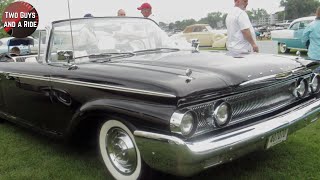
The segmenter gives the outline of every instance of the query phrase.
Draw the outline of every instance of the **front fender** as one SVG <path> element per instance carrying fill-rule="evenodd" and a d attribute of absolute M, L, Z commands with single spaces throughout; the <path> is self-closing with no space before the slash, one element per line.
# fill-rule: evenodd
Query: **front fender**
<path fill-rule="evenodd" d="M 74 115 L 69 125 L 67 130 L 68 134 L 72 134 L 76 129 L 77 126 L 83 121 L 90 121 L 89 117 L 96 116 L 100 113 L 106 116 L 111 115 L 109 116 L 119 115 L 127 117 L 130 117 L 130 123 L 139 129 L 140 128 L 148 128 L 157 129 L 163 131 L 169 131 L 169 123 L 171 116 L 175 111 L 176 107 L 172 105 L 167 105 L 148 102 L 138 101 L 120 99 L 101 99 L 84 103 Z"/>

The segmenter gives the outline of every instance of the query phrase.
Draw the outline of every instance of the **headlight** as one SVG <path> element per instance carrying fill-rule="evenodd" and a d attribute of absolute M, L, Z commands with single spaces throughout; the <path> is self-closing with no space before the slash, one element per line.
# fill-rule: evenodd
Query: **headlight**
<path fill-rule="evenodd" d="M 309 85 L 310 85 L 310 88 L 312 93 L 316 93 L 318 92 L 320 88 L 320 84 L 319 84 L 320 82 L 319 77 L 320 79 L 319 75 L 314 74 L 312 77 L 311 81 Z"/>
<path fill-rule="evenodd" d="M 170 126 L 171 132 L 177 133 L 182 135 L 185 136 L 189 136 L 193 134 L 195 130 L 197 125 L 195 116 L 193 112 L 192 111 L 188 111 L 184 113 L 176 112 L 172 115 L 170 122 Z"/>
<path fill-rule="evenodd" d="M 230 122 L 232 114 L 232 110 L 230 104 L 226 102 L 222 101 L 218 102 L 214 105 L 212 115 L 216 126 L 218 127 L 222 127 L 226 125 Z"/>
<path fill-rule="evenodd" d="M 304 79 L 302 79 L 298 81 L 296 87 L 293 92 L 294 96 L 299 97 L 297 98 L 302 98 L 306 96 L 308 92 L 308 84 L 306 80 Z"/>
<path fill-rule="evenodd" d="M 187 135 L 192 131 L 193 127 L 194 120 L 193 115 L 189 112 L 185 114 L 182 119 L 180 126 L 181 131 L 182 135 Z"/>

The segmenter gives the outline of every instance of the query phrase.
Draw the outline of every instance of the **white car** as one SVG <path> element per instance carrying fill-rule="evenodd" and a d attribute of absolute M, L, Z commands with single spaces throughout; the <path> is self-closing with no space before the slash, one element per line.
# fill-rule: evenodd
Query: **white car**
<path fill-rule="evenodd" d="M 32 51 L 36 48 L 35 45 L 38 41 L 35 41 L 35 39 L 31 37 L 24 38 L 20 38 L 8 37 L 6 38 L 4 38 L 0 39 L 0 53 L 10 53 L 10 50 L 14 47 L 18 47 L 20 50 L 20 55 L 26 55 L 32 53 Z"/>

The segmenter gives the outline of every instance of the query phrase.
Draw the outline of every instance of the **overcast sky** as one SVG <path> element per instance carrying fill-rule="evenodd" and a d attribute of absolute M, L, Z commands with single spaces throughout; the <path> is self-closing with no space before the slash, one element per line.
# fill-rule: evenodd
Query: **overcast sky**
<path fill-rule="evenodd" d="M 167 23 L 185 19 L 193 18 L 196 20 L 206 16 L 208 13 L 218 11 L 227 13 L 233 6 L 233 0 L 70 0 L 71 16 L 73 18 L 83 17 L 84 14 L 89 13 L 93 14 L 95 16 L 115 16 L 119 8 L 125 9 L 127 16 L 141 16 L 140 11 L 136 10 L 142 3 L 147 2 L 151 4 L 153 8 L 153 12 L 159 21 L 162 21 Z M 67 0 L 23 0 L 33 5 L 37 10 L 39 14 L 40 25 L 38 26 L 42 27 L 50 22 L 50 21 L 68 18 Z M 249 0 L 249 5 L 247 9 L 253 9 L 262 8 L 266 9 L 269 13 L 273 13 L 282 9 L 279 6 L 281 0 Z"/>

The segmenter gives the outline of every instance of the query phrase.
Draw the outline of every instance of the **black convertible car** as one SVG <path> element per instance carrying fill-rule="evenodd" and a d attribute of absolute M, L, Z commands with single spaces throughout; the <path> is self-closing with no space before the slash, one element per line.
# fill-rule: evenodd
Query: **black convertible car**
<path fill-rule="evenodd" d="M 88 139 L 92 138 L 97 142 L 104 165 L 116 179 L 137 179 L 143 176 L 148 167 L 179 176 L 191 176 L 208 168 L 228 162 L 255 150 L 268 149 L 286 140 L 288 135 L 310 123 L 315 122 L 319 116 L 320 103 L 318 99 L 320 84 L 319 75 L 312 72 L 319 64 L 300 58 L 261 54 L 229 55 L 224 52 L 200 52 L 176 46 L 152 20 L 141 18 L 119 18 L 113 17 L 101 18 L 100 17 L 57 21 L 40 34 L 40 38 L 47 37 L 46 47 L 39 43 L 39 55 L 26 58 L 20 61 L 0 61 L 0 117 L 13 122 L 55 137 Z"/>

